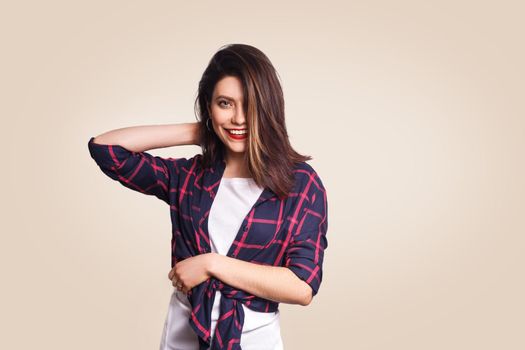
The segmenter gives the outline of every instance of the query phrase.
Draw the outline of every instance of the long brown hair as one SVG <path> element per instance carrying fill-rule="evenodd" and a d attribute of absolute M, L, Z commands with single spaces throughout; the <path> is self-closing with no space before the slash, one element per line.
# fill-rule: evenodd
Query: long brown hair
<path fill-rule="evenodd" d="M 278 74 L 267 56 L 257 48 L 246 44 L 230 44 L 221 47 L 213 56 L 203 74 L 198 87 L 198 94 L 195 101 L 195 109 L 200 125 L 200 136 L 202 152 L 202 165 L 205 169 L 225 157 L 225 146 L 213 130 L 208 130 L 206 124 L 210 118 L 211 100 L 216 83 L 226 76 L 235 76 L 241 81 L 243 88 L 243 106 L 246 116 L 249 133 L 245 155 L 250 172 L 255 182 L 260 186 L 268 188 L 282 198 L 286 197 L 293 188 L 295 181 L 294 170 L 296 163 L 312 160 L 312 156 L 302 155 L 293 149 L 289 141 L 285 123 L 284 99 L 282 89 Z"/>

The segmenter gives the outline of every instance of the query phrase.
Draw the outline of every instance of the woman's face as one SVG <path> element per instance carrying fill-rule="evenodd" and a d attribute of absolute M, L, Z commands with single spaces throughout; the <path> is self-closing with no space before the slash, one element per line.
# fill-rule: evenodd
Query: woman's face
<path fill-rule="evenodd" d="M 242 83 L 237 77 L 227 76 L 216 83 L 213 94 L 210 109 L 211 121 L 215 132 L 226 147 L 227 153 L 241 153 L 245 151 L 248 134 L 246 120 L 243 108 L 243 100 Z"/>

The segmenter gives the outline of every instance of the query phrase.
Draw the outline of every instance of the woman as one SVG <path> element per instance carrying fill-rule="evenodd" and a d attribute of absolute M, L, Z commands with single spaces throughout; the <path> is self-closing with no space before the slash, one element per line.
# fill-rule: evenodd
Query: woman
<path fill-rule="evenodd" d="M 89 139 L 90 154 L 105 174 L 129 188 L 159 198 L 169 205 L 172 219 L 171 268 L 168 277 L 176 288 L 172 293 L 161 342 L 161 349 L 216 349 L 271 350 L 284 348 L 280 332 L 278 303 L 282 302 L 307 306 L 317 293 L 321 283 L 324 251 L 327 247 L 327 203 L 326 192 L 320 177 L 306 161 L 312 158 L 296 152 L 290 145 L 285 125 L 283 93 L 276 71 L 267 57 L 259 50 L 249 45 L 233 44 L 222 48 L 213 56 L 200 81 L 196 104 L 199 122 L 178 124 L 138 126 L 113 130 Z M 150 155 L 146 150 L 179 145 L 199 145 L 203 152 L 190 158 L 164 158 Z"/>

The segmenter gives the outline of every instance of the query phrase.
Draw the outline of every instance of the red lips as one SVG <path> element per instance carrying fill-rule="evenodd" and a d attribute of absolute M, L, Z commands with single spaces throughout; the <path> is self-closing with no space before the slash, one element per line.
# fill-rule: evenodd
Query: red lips
<path fill-rule="evenodd" d="M 230 136 L 229 137 L 235 140 L 243 140 L 247 138 L 247 133 L 243 134 L 233 134 L 229 132 L 226 133 Z M 228 129 L 231 130 L 246 130 L 244 129 Z"/>

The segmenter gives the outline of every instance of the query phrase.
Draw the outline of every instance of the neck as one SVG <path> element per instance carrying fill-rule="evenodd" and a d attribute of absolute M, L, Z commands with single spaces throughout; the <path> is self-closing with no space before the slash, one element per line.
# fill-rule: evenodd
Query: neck
<path fill-rule="evenodd" d="M 248 166 L 247 162 L 244 158 L 244 153 L 235 153 L 227 152 L 225 159 L 226 163 L 226 167 L 224 173 L 224 177 L 251 177 Z"/>

